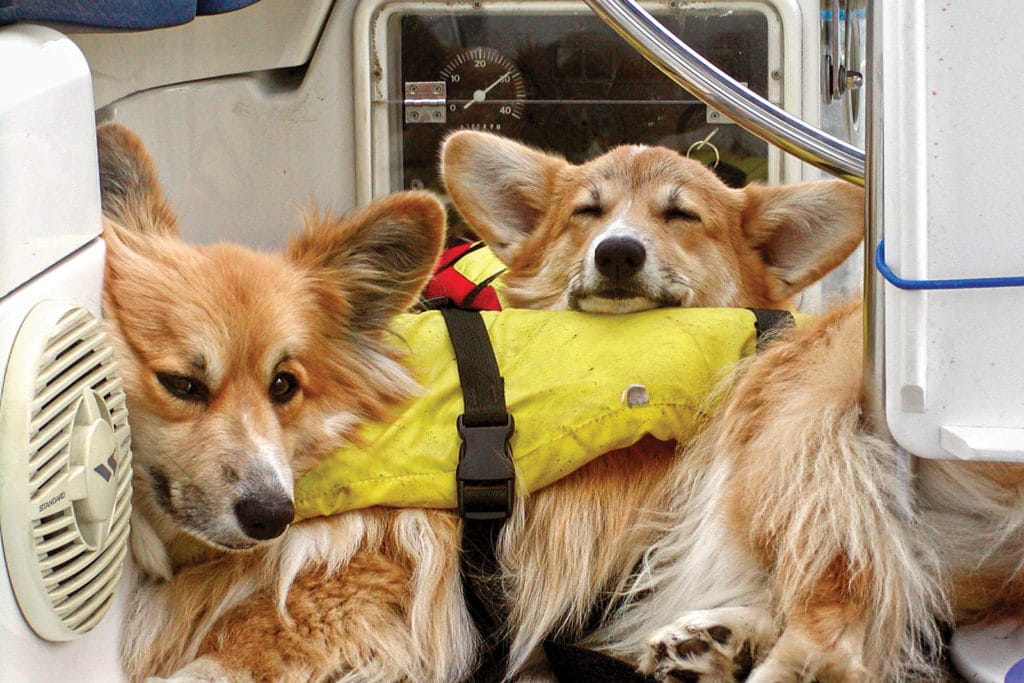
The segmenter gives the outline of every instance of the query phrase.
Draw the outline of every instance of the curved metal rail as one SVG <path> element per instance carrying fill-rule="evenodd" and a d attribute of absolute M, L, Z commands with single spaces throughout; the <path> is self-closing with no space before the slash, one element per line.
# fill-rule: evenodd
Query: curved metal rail
<path fill-rule="evenodd" d="M 804 161 L 828 173 L 860 186 L 864 186 L 865 152 L 796 118 L 748 89 L 718 69 L 674 35 L 633 0 L 584 0 L 589 7 L 649 61 L 677 83 L 705 103 L 731 119 L 746 130 Z"/>

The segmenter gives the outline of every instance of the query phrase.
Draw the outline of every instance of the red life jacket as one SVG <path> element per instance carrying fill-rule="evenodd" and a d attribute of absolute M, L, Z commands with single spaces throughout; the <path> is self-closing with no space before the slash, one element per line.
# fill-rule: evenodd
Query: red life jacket
<path fill-rule="evenodd" d="M 502 310 L 501 304 L 491 283 L 504 272 L 503 268 L 496 271 L 477 282 L 464 275 L 457 267 L 461 259 L 467 255 L 480 249 L 486 248 L 483 242 L 472 242 L 458 245 L 445 250 L 442 254 L 437 267 L 423 294 L 426 305 L 434 300 L 447 299 L 451 305 L 461 308 L 473 310 Z"/>

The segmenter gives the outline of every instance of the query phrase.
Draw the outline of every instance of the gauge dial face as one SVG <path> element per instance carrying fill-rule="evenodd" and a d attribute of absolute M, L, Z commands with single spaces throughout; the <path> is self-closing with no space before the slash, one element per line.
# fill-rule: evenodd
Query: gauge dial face
<path fill-rule="evenodd" d="M 460 52 L 447 63 L 439 74 L 447 85 L 447 121 L 450 126 L 458 128 L 468 128 L 503 133 L 511 132 L 523 117 L 527 92 L 525 80 L 515 63 L 495 49 L 486 47 L 477 47 Z"/>

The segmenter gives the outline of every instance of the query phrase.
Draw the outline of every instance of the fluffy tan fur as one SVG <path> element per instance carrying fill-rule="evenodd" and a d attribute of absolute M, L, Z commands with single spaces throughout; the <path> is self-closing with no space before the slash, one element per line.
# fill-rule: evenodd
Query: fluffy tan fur
<path fill-rule="evenodd" d="M 686 455 L 708 463 L 696 481 L 684 482 L 683 491 L 713 487 L 715 493 L 699 513 L 705 524 L 720 531 L 723 540 L 760 566 L 770 600 L 761 606 L 774 615 L 779 631 L 750 646 L 762 660 L 748 681 L 905 681 L 914 676 L 935 681 L 934 660 L 940 642 L 936 620 L 947 616 L 936 548 L 929 544 L 897 470 L 898 460 L 890 445 L 871 436 L 862 419 L 861 320 L 858 307 L 848 305 L 773 343 L 767 350 L 737 370 L 737 378 L 725 406 Z M 679 556 L 680 548 L 665 544 L 656 551 L 658 567 L 691 562 Z"/>
<path fill-rule="evenodd" d="M 723 533 L 723 540 L 760 565 L 778 632 L 763 634 L 751 645 L 762 661 L 747 681 L 937 681 L 943 677 L 935 662 L 941 649 L 940 622 L 962 624 L 1024 613 L 1022 522 L 1019 501 L 1024 489 L 1024 467 L 1012 464 L 919 460 L 914 477 L 899 468 L 900 456 L 892 445 L 873 436 L 862 409 L 862 316 L 859 304 L 847 304 L 779 341 L 740 368 L 726 407 L 685 455 L 692 465 L 698 458 L 709 465 L 695 478 L 680 482 L 680 489 L 692 494 L 713 486 L 717 493 L 704 505 L 703 520 Z M 690 563 L 676 534 L 688 532 L 686 515 L 652 553 L 655 570 L 638 584 L 647 588 Z M 686 631 L 686 617 L 650 641 L 653 649 Z M 677 666 L 651 650 L 646 661 L 648 669 Z M 724 667 L 699 680 L 731 680 Z M 652 614 L 638 609 L 646 621 Z"/>
<path fill-rule="evenodd" d="M 232 506 L 253 487 L 276 491 L 412 387 L 386 321 L 413 300 L 440 249 L 444 220 L 437 201 L 422 193 L 401 193 L 341 220 L 313 218 L 282 255 L 258 254 L 230 246 L 192 247 L 180 243 L 154 183 L 151 163 L 134 137 L 119 127 L 100 128 L 101 165 L 128 202 L 108 202 L 110 250 L 104 303 L 126 380 L 138 468 L 134 552 L 141 573 L 125 629 L 124 662 L 133 680 L 166 675 L 178 680 L 456 681 L 475 664 L 478 640 L 463 601 L 456 563 L 459 526 L 451 512 L 372 509 L 294 524 L 274 539 L 250 539 L 240 529 Z M 718 458 L 718 434 L 693 451 L 674 458 L 675 444 L 646 440 L 600 459 L 520 503 L 500 539 L 501 585 L 511 608 L 511 676 L 544 676 L 540 642 L 549 634 L 611 652 L 650 669 L 689 680 L 698 663 L 711 681 L 732 679 L 708 669 L 716 663 L 742 675 L 744 655 L 753 663 L 780 652 L 802 609 L 814 621 L 803 592 L 827 594 L 854 573 L 842 565 L 794 564 L 792 572 L 812 571 L 811 579 L 787 578 L 786 531 L 814 526 L 804 507 L 776 517 L 771 497 L 785 492 L 756 479 L 764 499 L 743 492 L 743 456 Z M 520 306 L 560 307 L 556 289 L 571 286 L 548 252 L 579 253 L 589 225 L 601 225 L 591 205 L 579 214 L 577 188 L 603 207 L 630 194 L 655 203 L 649 212 L 611 211 L 617 231 L 630 227 L 664 263 L 685 264 L 688 284 L 675 301 L 630 290 L 632 309 L 685 302 L 726 305 L 781 304 L 855 247 L 862 222 L 860 195 L 837 183 L 731 191 L 700 168 L 665 150 L 626 148 L 578 168 L 505 141 L 479 140 L 496 158 L 469 144 L 470 165 L 448 164 L 465 134 L 446 145 L 446 180 L 461 211 L 471 217 L 472 189 L 488 204 L 494 184 L 518 201 L 504 203 L 491 238 L 508 262 Z M 856 662 L 865 641 L 857 627 L 821 644 L 824 662 L 839 672 L 843 655 Z M 873 603 L 872 579 L 863 573 L 863 599 L 830 603 L 834 608 Z M 282 372 L 298 386 L 285 402 L 272 400 Z M 528 154 L 541 162 L 519 175 L 526 189 L 506 174 Z M 668 661 L 679 653 L 716 655 L 708 661 Z M 546 228 L 538 232 L 505 221 L 517 215 Z M 774 650 L 776 607 L 786 630 Z M 801 664 L 792 671 L 829 673 L 832 669 Z M 702 282 L 716 282 L 713 298 L 702 299 Z M 534 270 L 530 252 L 550 267 Z"/>

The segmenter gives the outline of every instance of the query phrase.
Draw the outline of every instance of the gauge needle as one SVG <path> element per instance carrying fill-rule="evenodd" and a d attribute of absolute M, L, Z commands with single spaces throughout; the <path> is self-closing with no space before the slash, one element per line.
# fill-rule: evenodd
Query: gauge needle
<path fill-rule="evenodd" d="M 484 89 L 474 91 L 472 100 L 468 101 L 463 108 L 466 109 L 476 103 L 485 101 L 487 93 L 499 84 L 511 74 L 511 69 L 500 76 L 491 84 Z"/>

